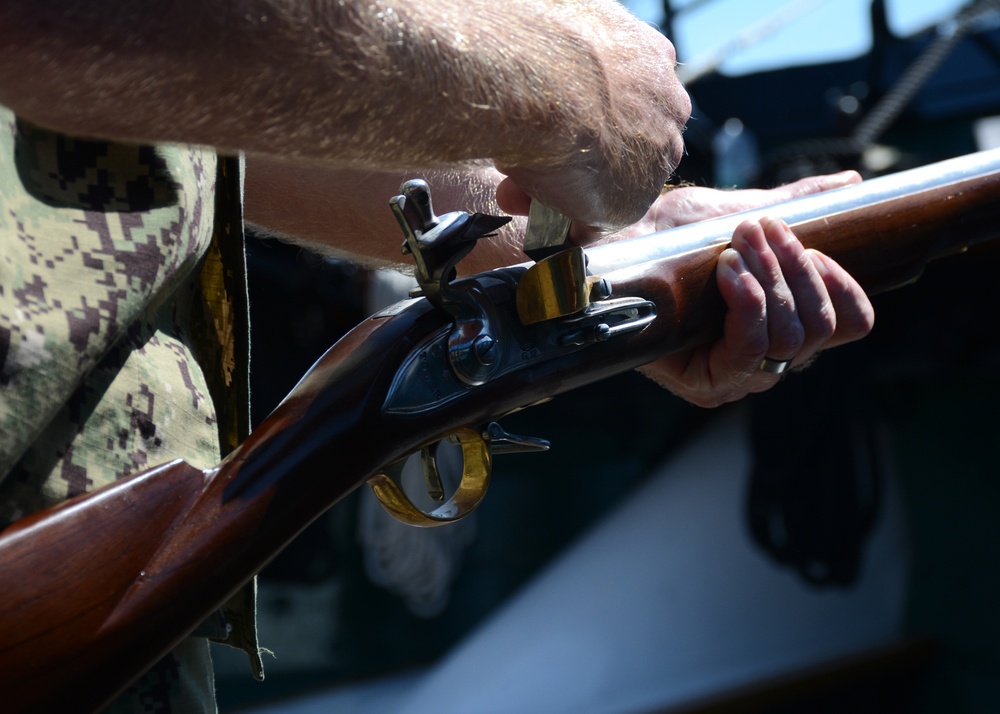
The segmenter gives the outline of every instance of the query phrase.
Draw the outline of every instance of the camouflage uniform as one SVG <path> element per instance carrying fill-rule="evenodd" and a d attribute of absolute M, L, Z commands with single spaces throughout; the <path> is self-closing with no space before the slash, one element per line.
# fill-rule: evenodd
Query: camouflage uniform
<path fill-rule="evenodd" d="M 217 158 L 214 152 L 190 147 L 138 147 L 72 139 L 19 122 L 0 106 L 0 480 L 0 524 L 178 456 L 201 468 L 216 464 L 220 457 L 220 431 L 206 373 L 199 367 L 199 358 L 214 360 L 232 377 L 232 360 L 221 360 L 217 343 L 212 354 L 200 354 L 194 329 L 205 324 L 201 271 L 216 225 Z M 189 712 L 215 709 L 208 643 L 204 638 L 190 638 L 128 691 L 112 709 Z M 252 632 L 247 637 L 255 658 L 257 646 Z"/>

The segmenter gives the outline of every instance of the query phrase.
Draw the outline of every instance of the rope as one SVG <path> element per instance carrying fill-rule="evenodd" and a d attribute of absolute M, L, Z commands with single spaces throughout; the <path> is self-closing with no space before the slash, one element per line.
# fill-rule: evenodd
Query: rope
<path fill-rule="evenodd" d="M 939 24 L 939 35 L 906 70 L 893 88 L 883 96 L 855 128 L 850 137 L 840 138 L 812 139 L 787 145 L 773 152 L 769 158 L 769 164 L 775 165 L 822 155 L 833 156 L 857 156 L 873 145 L 898 118 L 906 107 L 937 71 L 961 39 L 995 18 L 995 14 L 1000 10 L 1000 0 L 977 0 L 961 10 L 951 22 Z"/>

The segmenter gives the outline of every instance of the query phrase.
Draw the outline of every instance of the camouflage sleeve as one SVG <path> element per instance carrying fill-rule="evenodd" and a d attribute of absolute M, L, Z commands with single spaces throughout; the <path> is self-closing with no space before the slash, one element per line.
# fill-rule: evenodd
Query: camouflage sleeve
<path fill-rule="evenodd" d="M 140 314 L 153 308 L 195 267 L 212 233 L 215 160 L 213 152 L 181 147 L 151 148 L 72 139 L 17 122 L 11 113 L 0 107 L 0 475 L 2 479 L 87 375 L 125 333 Z"/>

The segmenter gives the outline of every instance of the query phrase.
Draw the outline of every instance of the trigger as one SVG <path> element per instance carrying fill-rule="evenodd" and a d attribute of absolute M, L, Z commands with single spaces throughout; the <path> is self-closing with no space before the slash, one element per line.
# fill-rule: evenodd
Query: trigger
<path fill-rule="evenodd" d="M 384 472 L 373 476 L 367 481 L 375 495 L 391 516 L 406 524 L 421 527 L 432 527 L 457 521 L 472 512 L 482 500 L 489 484 L 493 455 L 545 451 L 549 449 L 550 443 L 543 439 L 515 435 L 507 432 L 496 422 L 491 422 L 480 432 L 466 428 L 460 429 L 447 438 L 461 446 L 463 463 L 461 480 L 453 496 L 444 503 L 444 495 L 433 446 L 421 449 L 421 464 L 428 494 L 432 500 L 443 503 L 431 512 L 425 512 L 412 503 L 399 485 L 403 461 L 397 462 L 385 468 Z"/>
<path fill-rule="evenodd" d="M 487 427 L 484 435 L 489 444 L 492 455 L 519 453 L 527 453 L 547 451 L 551 445 L 549 441 L 541 438 L 515 435 L 505 431 L 497 422 L 491 422 Z"/>
<path fill-rule="evenodd" d="M 492 461 L 489 447 L 481 433 L 464 427 L 454 434 L 462 450 L 463 468 L 460 484 L 451 498 L 428 514 L 415 506 L 402 490 L 395 479 L 385 473 L 376 474 L 368 480 L 368 484 L 385 509 L 396 519 L 406 524 L 421 527 L 433 527 L 457 521 L 472 512 L 482 500 L 489 484 Z M 391 466 L 385 470 L 398 477 L 398 469 Z M 435 481 L 439 480 L 435 470 Z"/>
<path fill-rule="evenodd" d="M 423 448 L 420 453 L 421 468 L 428 497 L 433 501 L 440 503 L 444 502 L 444 489 L 438 466 L 436 451 L 437 451 L 437 444 L 432 446 Z"/>

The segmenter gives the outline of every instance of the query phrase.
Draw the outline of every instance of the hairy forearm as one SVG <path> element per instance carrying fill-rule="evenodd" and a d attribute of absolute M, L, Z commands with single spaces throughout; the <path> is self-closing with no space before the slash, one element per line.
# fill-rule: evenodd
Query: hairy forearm
<path fill-rule="evenodd" d="M 339 2 L 335 0 L 177 0 L 171 3 L 2 0 L 0 4 L 0 101 L 32 120 L 70 133 L 140 141 L 172 141 L 331 161 L 341 165 L 397 167 L 485 158 L 516 164 L 561 161 L 593 140 L 603 118 L 604 81 L 585 40 L 568 28 L 563 10 L 546 10 L 534 0 L 513 0 L 500 12 L 483 0 Z M 413 121 L 423 112 L 427 121 Z"/>
<path fill-rule="evenodd" d="M 682 151 L 681 133 L 690 105 L 674 74 L 674 48 L 658 33 L 629 14 L 616 0 L 507 0 L 501 7 L 489 0 L 173 0 L 164 4 L 125 0 L 0 0 L 0 101 L 34 122 L 71 134 L 146 142 L 183 142 L 341 166 L 388 168 L 442 165 L 472 160 L 491 159 L 529 194 L 592 226 L 622 226 L 638 219 L 650 205 Z"/>
<path fill-rule="evenodd" d="M 425 178 L 431 187 L 434 209 L 439 215 L 458 210 L 503 215 L 496 206 L 494 193 L 501 176 L 490 166 L 471 166 L 460 169 L 445 169 L 394 171 L 358 170 L 299 164 L 253 155 L 247 157 L 245 209 L 247 219 L 275 237 L 377 267 L 411 265 L 413 261 L 400 253 L 403 235 L 389 208 L 389 198 L 397 194 L 402 181 L 412 178 Z M 480 242 L 472 253 L 460 263 L 459 270 L 466 274 L 526 260 L 520 250 L 525 219 L 516 216 L 497 236 Z"/>

